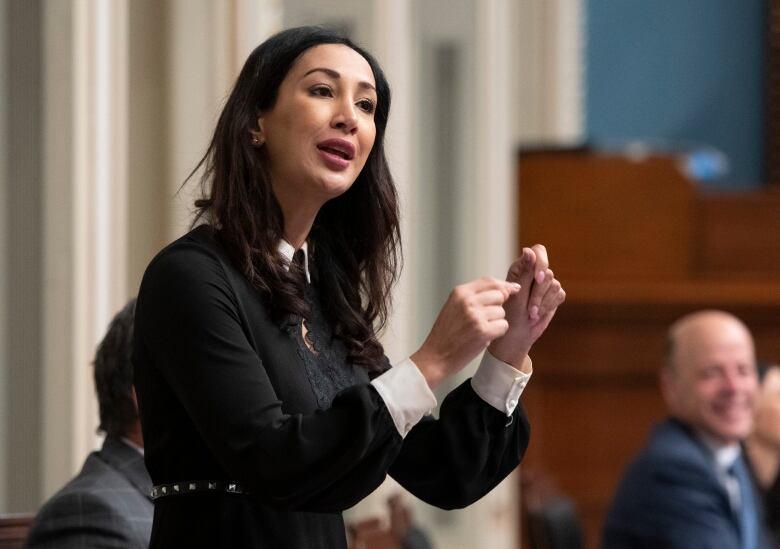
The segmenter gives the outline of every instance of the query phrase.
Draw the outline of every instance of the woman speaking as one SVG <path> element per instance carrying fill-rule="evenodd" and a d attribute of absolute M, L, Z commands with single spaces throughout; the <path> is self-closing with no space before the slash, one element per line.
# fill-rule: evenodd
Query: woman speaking
<path fill-rule="evenodd" d="M 225 105 L 203 161 L 203 189 L 193 230 L 161 251 L 147 267 L 137 301 L 134 354 L 135 380 L 145 443 L 145 459 L 156 488 L 151 548 L 346 548 L 342 512 L 376 489 L 388 473 L 420 499 L 442 508 L 464 507 L 482 497 L 517 466 L 528 443 L 529 427 L 518 398 L 530 374 L 529 348 L 548 325 L 565 294 L 549 268 L 543 246 L 526 249 L 510 268 L 508 281 L 484 278 L 458 286 L 451 293 L 421 348 L 391 368 L 376 335 L 387 318 L 391 287 L 399 271 L 398 199 L 382 147 L 391 102 L 389 86 L 375 58 L 342 36 L 315 26 L 285 30 L 260 45 L 248 58 Z M 489 345 L 477 373 L 443 399 L 438 420 L 428 414 L 438 404 L 430 389 L 459 371 Z"/>

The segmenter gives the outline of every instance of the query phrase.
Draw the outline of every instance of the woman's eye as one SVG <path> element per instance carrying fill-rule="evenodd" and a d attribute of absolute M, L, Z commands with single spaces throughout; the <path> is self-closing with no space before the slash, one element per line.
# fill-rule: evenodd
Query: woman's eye
<path fill-rule="evenodd" d="M 357 103 L 358 107 L 366 112 L 366 113 L 371 114 L 374 112 L 375 108 L 374 102 L 368 99 L 363 99 Z"/>
<path fill-rule="evenodd" d="M 333 96 L 332 92 L 330 88 L 326 86 L 316 86 L 310 89 L 310 94 L 323 97 L 331 97 Z"/>

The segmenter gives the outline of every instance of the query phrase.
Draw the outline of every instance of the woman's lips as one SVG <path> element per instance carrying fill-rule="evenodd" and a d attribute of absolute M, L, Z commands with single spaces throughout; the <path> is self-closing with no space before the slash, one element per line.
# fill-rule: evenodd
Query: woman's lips
<path fill-rule="evenodd" d="M 317 148 L 327 150 L 347 160 L 351 160 L 354 159 L 355 153 L 355 146 L 348 140 L 340 138 L 332 138 L 319 142 Z"/>
<path fill-rule="evenodd" d="M 345 158 L 338 153 L 326 148 L 318 148 L 318 151 L 326 166 L 334 170 L 341 171 L 349 167 L 350 161 Z"/>

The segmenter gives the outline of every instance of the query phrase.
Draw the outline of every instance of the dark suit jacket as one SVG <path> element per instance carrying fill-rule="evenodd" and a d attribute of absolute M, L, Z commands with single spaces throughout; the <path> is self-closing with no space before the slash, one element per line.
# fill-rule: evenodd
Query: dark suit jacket
<path fill-rule="evenodd" d="M 668 420 L 656 426 L 646 447 L 629 467 L 618 489 L 605 523 L 603 549 L 740 549 L 738 519 L 731 509 L 727 492 L 716 476 L 713 459 L 708 449 L 682 424 L 674 420 Z M 761 506 L 755 490 L 756 510 Z M 768 547 L 765 542 L 758 547 Z M 765 533 L 759 534 L 763 540 Z"/>
<path fill-rule="evenodd" d="M 150 498 L 151 482 L 140 453 L 116 438 L 107 437 L 100 451 L 93 452 L 88 456 L 80 473 L 44 504 L 38 513 L 25 546 L 31 549 L 84 549 L 103 548 L 146 549 L 149 542 L 153 513 L 153 505 Z"/>

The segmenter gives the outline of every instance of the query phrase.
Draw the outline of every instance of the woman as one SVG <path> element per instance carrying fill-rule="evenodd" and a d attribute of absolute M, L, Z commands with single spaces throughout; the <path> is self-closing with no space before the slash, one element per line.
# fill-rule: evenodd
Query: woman
<path fill-rule="evenodd" d="M 444 508 L 465 507 L 489 491 L 517 465 L 528 443 L 528 423 L 517 400 L 530 372 L 529 349 L 548 324 L 565 295 L 548 267 L 544 247 L 528 248 L 510 269 L 511 282 L 483 278 L 458 287 L 450 295 L 421 349 L 390 369 L 374 331 L 385 321 L 390 288 L 397 275 L 398 216 L 396 194 L 382 148 L 390 101 L 389 85 L 373 57 L 344 38 L 323 29 L 308 27 L 283 31 L 263 43 L 249 57 L 224 108 L 205 158 L 204 197 L 196 203 L 202 224 L 158 254 L 145 273 L 138 298 L 134 363 L 148 468 L 155 484 L 155 513 L 151 547 L 241 547 L 337 548 L 347 546 L 341 512 L 361 500 L 390 474 L 421 499 Z M 438 421 L 424 415 L 437 404 L 431 389 L 471 361 L 490 341 L 491 349 L 475 377 L 450 393 L 442 404 Z"/>
<path fill-rule="evenodd" d="M 780 404 L 780 365 L 763 363 L 758 366 L 760 385 L 753 431 L 745 443 L 745 447 L 757 483 L 764 495 L 766 522 L 772 537 L 773 547 L 780 547 L 780 474 Z"/>

